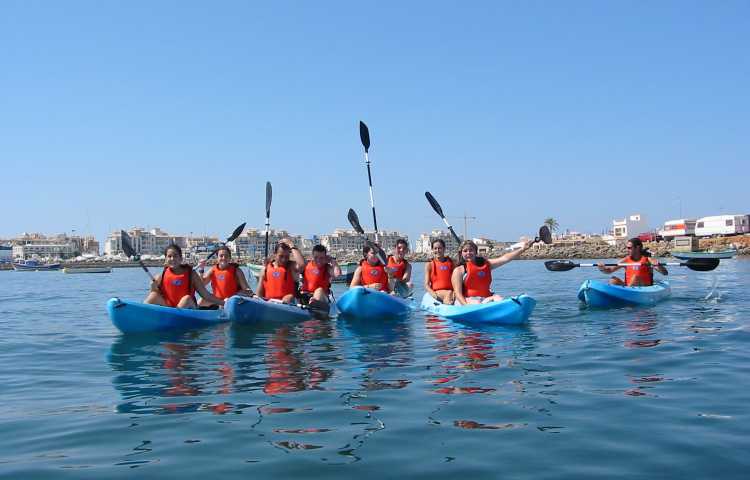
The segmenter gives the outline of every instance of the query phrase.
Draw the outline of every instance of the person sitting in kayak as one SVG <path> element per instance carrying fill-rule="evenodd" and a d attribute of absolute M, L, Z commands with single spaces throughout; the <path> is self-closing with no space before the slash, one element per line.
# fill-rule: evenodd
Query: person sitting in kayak
<path fill-rule="evenodd" d="M 312 259 L 306 263 L 303 272 L 303 276 L 301 290 L 302 303 L 307 304 L 314 302 L 319 302 L 322 304 L 328 304 L 328 296 L 330 292 L 331 284 L 331 279 L 341 275 L 341 270 L 336 260 L 328 255 L 326 248 L 322 245 L 315 245 L 312 250 Z"/>
<path fill-rule="evenodd" d="M 169 244 L 165 250 L 165 266 L 161 274 L 157 276 L 151 284 L 150 291 L 143 303 L 172 307 L 194 309 L 198 307 L 194 295 L 196 291 L 207 301 L 213 304 L 224 305 L 224 300 L 213 295 L 206 289 L 201 278 L 190 265 L 182 263 L 182 251 L 180 247 L 174 244 Z"/>
<path fill-rule="evenodd" d="M 399 238 L 396 242 L 393 255 L 389 255 L 387 259 L 388 261 L 386 268 L 389 270 L 396 282 L 394 286 L 397 286 L 399 290 L 403 290 L 402 296 L 408 296 L 408 292 L 413 291 L 413 285 L 411 281 L 412 266 L 405 258 L 406 253 L 408 253 L 408 244 L 405 239 Z"/>
<path fill-rule="evenodd" d="M 533 242 L 529 240 L 522 241 L 522 247 L 498 258 L 488 259 L 477 256 L 478 248 L 476 244 L 469 240 L 464 240 L 459 249 L 459 261 L 452 275 L 452 284 L 457 303 L 461 305 L 493 302 L 503 300 L 502 296 L 493 293 L 490 289 L 492 278 L 491 270 L 499 267 L 519 257 L 522 253 L 530 248 Z"/>
<path fill-rule="evenodd" d="M 626 245 L 628 252 L 628 256 L 619 261 L 620 264 L 628 264 L 626 267 L 620 266 L 607 267 L 601 261 L 598 265 L 599 270 L 603 273 L 610 274 L 622 268 L 625 268 L 625 277 L 624 281 L 615 276 L 611 277 L 609 283 L 613 285 L 632 287 L 641 286 L 653 286 L 653 271 L 654 269 L 663 275 L 668 275 L 667 269 L 659 263 L 658 259 L 652 258 L 649 252 L 643 248 L 643 242 L 638 238 L 631 238 Z"/>
<path fill-rule="evenodd" d="M 446 304 L 453 305 L 455 298 L 451 279 L 455 264 L 451 258 L 445 255 L 446 248 L 445 243 L 442 239 L 435 239 L 432 243 L 433 259 L 425 264 L 424 285 L 426 292 L 436 299 Z"/>
<path fill-rule="evenodd" d="M 203 271 L 206 265 L 206 261 L 202 259 L 199 263 L 199 267 L 204 285 L 211 283 L 212 295 L 225 300 L 234 295 L 252 296 L 253 294 L 244 274 L 238 264 L 231 261 L 231 250 L 226 246 L 222 246 L 217 249 L 217 264 L 212 267 L 205 273 Z M 198 305 L 202 307 L 209 307 L 213 304 L 202 298 L 201 298 Z"/>
<path fill-rule="evenodd" d="M 259 273 L 259 281 L 257 291 L 258 296 L 267 300 L 279 301 L 288 304 L 295 303 L 297 291 L 297 281 L 301 267 L 305 261 L 290 239 L 282 239 L 276 245 L 273 256 L 268 259 Z M 290 258 L 295 251 L 295 260 Z"/>
<path fill-rule="evenodd" d="M 376 251 L 368 245 L 364 245 L 363 250 L 364 258 L 356 269 L 351 282 L 350 287 L 361 286 L 389 293 L 393 290 L 393 280 L 391 272 L 387 270 L 377 257 Z"/>

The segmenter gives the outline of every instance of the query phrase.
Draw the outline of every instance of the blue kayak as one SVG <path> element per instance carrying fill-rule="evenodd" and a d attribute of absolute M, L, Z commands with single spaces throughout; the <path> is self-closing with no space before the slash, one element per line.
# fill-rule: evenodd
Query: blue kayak
<path fill-rule="evenodd" d="M 167 330 L 196 328 L 208 326 L 228 321 L 228 318 L 223 310 L 208 310 L 182 309 L 122 300 L 118 298 L 111 298 L 107 303 L 108 314 L 114 326 L 124 333 L 137 333 L 163 331 Z"/>
<path fill-rule="evenodd" d="M 611 285 L 607 282 L 592 280 L 587 280 L 581 286 L 578 293 L 578 298 L 590 307 L 601 308 L 607 308 L 623 306 L 632 306 L 636 305 L 651 306 L 667 298 L 671 295 L 671 289 L 668 282 L 656 282 L 654 285 L 646 287 L 628 287 Z"/>
<path fill-rule="evenodd" d="M 374 320 L 386 317 L 404 316 L 414 309 L 413 302 L 384 292 L 367 288 L 360 286 L 355 286 L 346 291 L 336 302 L 336 306 L 341 314 L 366 320 Z"/>
<path fill-rule="evenodd" d="M 536 300 L 529 296 L 524 294 L 514 297 L 507 298 L 501 301 L 481 304 L 457 305 L 448 305 L 436 300 L 430 294 L 425 293 L 420 306 L 429 313 L 448 319 L 456 321 L 467 322 L 516 325 L 526 323 L 536 304 Z"/>
<path fill-rule="evenodd" d="M 236 323 L 273 322 L 292 322 L 309 320 L 311 317 L 311 311 L 300 306 L 267 301 L 257 297 L 246 297 L 237 295 L 226 300 L 225 305 L 225 310 L 230 320 Z"/>

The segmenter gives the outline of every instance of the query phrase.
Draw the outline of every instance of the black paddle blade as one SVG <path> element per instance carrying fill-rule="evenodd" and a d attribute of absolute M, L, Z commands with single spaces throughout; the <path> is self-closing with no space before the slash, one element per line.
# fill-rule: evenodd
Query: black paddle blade
<path fill-rule="evenodd" d="M 368 128 L 364 122 L 360 121 L 359 124 L 360 136 L 361 142 L 366 152 L 368 152 L 370 145 L 370 139 L 369 132 Z"/>
<path fill-rule="evenodd" d="M 135 257 L 136 255 L 129 238 L 128 234 L 123 230 L 121 230 L 121 240 L 122 248 L 127 257 Z"/>
<path fill-rule="evenodd" d="M 239 225 L 227 239 L 226 241 L 227 243 L 233 241 L 240 236 L 243 231 L 245 227 L 246 223 L 242 223 L 244 224 Z"/>
<path fill-rule="evenodd" d="M 539 240 L 546 244 L 551 244 L 552 242 L 552 236 L 549 228 L 545 225 L 544 225 L 540 227 L 539 232 Z"/>
<path fill-rule="evenodd" d="M 366 240 L 366 244 L 368 245 L 375 250 L 376 255 L 378 259 L 381 263 L 382 265 L 386 266 L 388 262 L 387 259 L 385 252 L 376 244 Z"/>
<path fill-rule="evenodd" d="M 544 263 L 546 268 L 550 271 L 568 271 L 574 268 L 579 266 L 579 264 L 575 263 L 568 260 L 551 260 Z"/>
<path fill-rule="evenodd" d="M 271 183 L 267 181 L 266 186 L 266 218 L 270 217 L 270 211 L 272 199 L 272 188 Z"/>
<path fill-rule="evenodd" d="M 358 217 L 356 213 L 353 209 L 350 208 L 347 217 L 350 223 L 355 230 L 356 231 L 360 234 L 364 235 L 364 231 L 360 224 Z"/>
<path fill-rule="evenodd" d="M 714 258 L 698 258 L 694 259 L 690 259 L 683 263 L 685 266 L 692 270 L 701 272 L 710 271 L 714 270 L 719 264 L 721 260 Z"/>
<path fill-rule="evenodd" d="M 426 197 L 431 206 L 434 210 L 440 217 L 444 218 L 445 216 L 442 209 L 440 205 L 434 197 L 429 191 L 426 191 L 425 194 Z"/>

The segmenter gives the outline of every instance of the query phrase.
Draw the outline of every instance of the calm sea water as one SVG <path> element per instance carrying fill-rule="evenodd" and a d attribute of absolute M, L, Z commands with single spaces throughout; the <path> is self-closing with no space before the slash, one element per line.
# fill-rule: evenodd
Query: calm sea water
<path fill-rule="evenodd" d="M 124 337 L 111 326 L 104 308 L 109 297 L 142 299 L 148 282 L 140 269 L 117 269 L 110 275 L 65 275 L 59 272 L 0 272 L 0 432 L 0 478 L 197 478 L 285 478 L 296 475 L 332 478 L 454 478 L 463 473 L 477 478 L 522 477 L 549 478 L 747 478 L 750 471 L 750 316 L 748 312 L 750 260 L 724 261 L 712 274 L 672 268 L 673 298 L 655 307 L 597 311 L 581 309 L 575 295 L 582 280 L 605 276 L 588 268 L 552 274 L 538 261 L 516 261 L 496 271 L 495 290 L 504 294 L 527 292 L 539 301 L 528 328 L 470 327 L 417 313 L 404 320 L 364 323 L 341 319 L 249 328 L 226 326 L 167 335 Z"/>

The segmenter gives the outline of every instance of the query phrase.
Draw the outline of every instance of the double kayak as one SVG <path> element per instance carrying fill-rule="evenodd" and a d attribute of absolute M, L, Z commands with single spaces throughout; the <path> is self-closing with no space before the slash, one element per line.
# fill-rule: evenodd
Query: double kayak
<path fill-rule="evenodd" d="M 155 332 L 168 330 L 198 328 L 226 322 L 230 320 L 223 309 L 214 310 L 181 309 L 149 304 L 139 302 L 122 300 L 118 298 L 111 298 L 107 303 L 107 312 L 114 326 L 124 333 L 134 333 Z"/>
<path fill-rule="evenodd" d="M 529 296 L 524 294 L 514 297 L 507 298 L 501 301 L 478 304 L 456 305 L 447 305 L 435 299 L 426 292 L 421 303 L 421 308 L 431 314 L 455 321 L 492 324 L 518 325 L 527 322 L 536 304 L 536 300 Z"/>
<path fill-rule="evenodd" d="M 579 289 L 578 294 L 578 298 L 588 306 L 596 308 L 608 308 L 624 306 L 651 306 L 667 298 L 671 295 L 671 289 L 668 282 L 656 282 L 654 285 L 646 287 L 627 287 L 615 285 L 611 285 L 607 282 L 592 280 L 585 280 Z"/>
<path fill-rule="evenodd" d="M 264 300 L 256 297 L 248 297 L 236 295 L 226 300 L 224 308 L 228 317 L 232 322 L 245 324 L 249 323 L 264 322 L 292 322 L 309 320 L 311 317 L 311 310 L 297 305 L 293 305 Z"/>
<path fill-rule="evenodd" d="M 403 298 L 380 291 L 367 288 L 360 286 L 355 286 L 346 291 L 336 302 L 336 307 L 341 314 L 346 316 L 359 318 L 365 320 L 376 320 L 385 317 L 394 317 L 407 315 L 414 307 L 413 302 Z"/>

